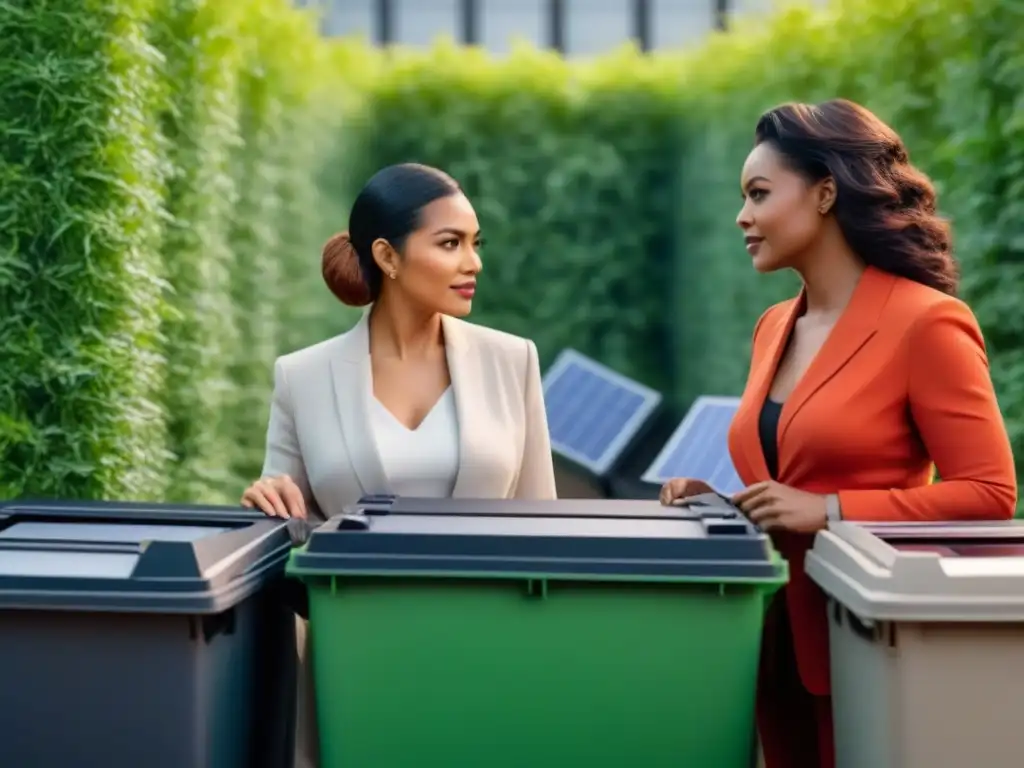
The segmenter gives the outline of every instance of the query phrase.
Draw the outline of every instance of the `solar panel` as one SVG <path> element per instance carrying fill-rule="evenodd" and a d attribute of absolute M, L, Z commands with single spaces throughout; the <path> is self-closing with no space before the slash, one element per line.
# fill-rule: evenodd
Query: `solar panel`
<path fill-rule="evenodd" d="M 657 407 L 662 398 L 661 394 L 571 349 L 566 349 L 558 357 L 544 376 L 543 389 L 552 450 L 599 475 L 607 471 Z"/>
<path fill-rule="evenodd" d="M 740 490 L 745 486 L 737 474 L 730 457 L 727 442 L 728 429 L 739 404 L 739 398 L 733 397 L 701 396 L 696 400 L 642 478 L 645 482 L 661 484 L 674 477 L 683 477 L 703 480 L 721 493 L 730 494 Z"/>

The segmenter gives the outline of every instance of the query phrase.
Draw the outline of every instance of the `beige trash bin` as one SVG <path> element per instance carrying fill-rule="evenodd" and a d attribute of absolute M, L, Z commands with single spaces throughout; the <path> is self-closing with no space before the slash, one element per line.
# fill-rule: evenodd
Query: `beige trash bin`
<path fill-rule="evenodd" d="M 1021 735 L 1024 725 L 1024 525 L 1017 521 L 1008 523 L 834 525 L 819 534 L 806 560 L 806 572 L 829 596 L 831 667 L 837 768 L 1020 768 L 1024 763 Z"/>

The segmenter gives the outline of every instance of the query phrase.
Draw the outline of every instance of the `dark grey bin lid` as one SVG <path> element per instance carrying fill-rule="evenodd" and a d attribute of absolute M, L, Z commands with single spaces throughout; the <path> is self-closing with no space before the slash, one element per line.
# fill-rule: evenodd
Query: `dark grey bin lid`
<path fill-rule="evenodd" d="M 292 544 L 285 522 L 244 508 L 103 502 L 11 502 L 0 504 L 0 608 L 53 609 L 91 611 L 138 611 L 160 613 L 220 613 L 250 596 L 271 577 L 282 573 Z"/>
<path fill-rule="evenodd" d="M 734 509 L 717 499 L 704 499 L 686 507 L 663 507 L 657 501 L 428 499 L 378 496 L 366 498 L 313 531 L 306 546 L 293 553 L 288 572 L 300 576 L 343 575 L 489 575 L 549 577 L 642 578 L 652 580 L 785 583 L 787 567 L 774 553 L 768 538 Z"/>

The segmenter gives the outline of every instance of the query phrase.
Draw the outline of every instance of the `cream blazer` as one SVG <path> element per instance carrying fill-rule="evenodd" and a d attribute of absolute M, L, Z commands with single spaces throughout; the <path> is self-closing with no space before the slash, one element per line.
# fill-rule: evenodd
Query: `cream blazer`
<path fill-rule="evenodd" d="M 279 358 L 275 363 L 273 395 L 267 437 L 263 477 L 288 474 L 302 490 L 311 518 L 323 519 L 337 514 L 366 494 L 390 493 L 369 418 L 372 390 L 367 311 L 356 325 L 345 334 Z M 536 347 L 532 341 L 443 315 L 443 332 L 459 424 L 460 460 L 453 496 L 464 498 L 554 499 L 556 495 L 553 465 Z"/>

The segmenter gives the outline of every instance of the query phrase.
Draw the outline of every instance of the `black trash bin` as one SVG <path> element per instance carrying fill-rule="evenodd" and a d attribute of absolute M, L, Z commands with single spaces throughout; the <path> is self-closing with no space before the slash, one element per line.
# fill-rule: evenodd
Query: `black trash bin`
<path fill-rule="evenodd" d="M 286 599 L 284 568 L 292 543 L 285 523 L 241 508 L 105 503 L 14 503 L 0 504 L 0 766 L 15 768 L 283 768 L 290 766 L 294 747 L 295 617 Z"/>

